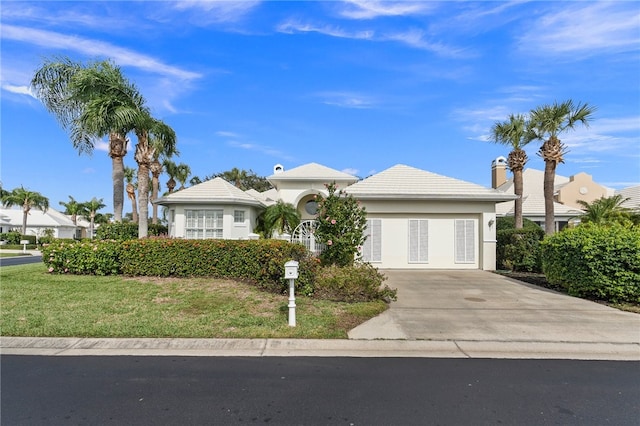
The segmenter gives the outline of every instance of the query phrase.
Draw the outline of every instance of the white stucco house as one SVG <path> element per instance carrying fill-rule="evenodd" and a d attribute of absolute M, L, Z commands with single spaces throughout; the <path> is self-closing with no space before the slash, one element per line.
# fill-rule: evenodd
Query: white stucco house
<path fill-rule="evenodd" d="M 44 235 L 44 230 L 51 229 L 54 231 L 53 236 L 56 238 L 79 238 L 86 237 L 89 227 L 89 222 L 82 218 L 77 218 L 75 226 L 70 217 L 50 207 L 44 212 L 33 207 L 29 212 L 27 222 L 27 235 L 36 235 L 38 238 Z M 0 232 L 8 232 L 12 230 L 21 230 L 23 222 L 23 212 L 21 208 L 17 207 L 13 208 L 0 208 Z"/>
<path fill-rule="evenodd" d="M 156 203 L 168 209 L 169 235 L 178 238 L 210 238 L 243 239 L 256 237 L 252 234 L 259 212 L 279 200 L 293 204 L 301 214 L 303 221 L 312 222 L 316 213 L 315 195 L 327 195 L 326 185 L 333 182 L 360 201 L 366 210 L 368 219 L 367 240 L 363 248 L 363 259 L 380 268 L 407 269 L 495 269 L 495 231 L 496 203 L 515 199 L 513 195 L 479 185 L 436 174 L 404 165 L 397 165 L 362 180 L 349 174 L 315 163 L 311 163 L 285 171 L 281 165 L 274 166 L 274 173 L 267 178 L 275 188 L 262 193 L 253 190 L 243 191 L 220 178 L 211 180 L 160 198 Z"/>

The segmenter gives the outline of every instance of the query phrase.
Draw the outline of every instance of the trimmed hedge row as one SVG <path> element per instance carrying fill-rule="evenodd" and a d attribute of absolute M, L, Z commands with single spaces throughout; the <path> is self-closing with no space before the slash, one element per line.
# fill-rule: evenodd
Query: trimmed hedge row
<path fill-rule="evenodd" d="M 615 302 L 625 302 L 640 303 L 640 227 L 626 227 L 619 225 L 602 226 L 585 224 L 571 229 L 566 229 L 545 239 L 542 244 L 542 258 L 543 270 L 549 282 L 564 286 L 571 295 L 593 299 Z"/>
<path fill-rule="evenodd" d="M 544 237 L 544 232 L 537 224 L 536 228 L 506 229 L 497 231 L 496 258 L 497 269 L 504 269 L 514 271 L 541 272 L 542 268 L 540 243 Z"/>
<path fill-rule="evenodd" d="M 317 262 L 309 257 L 304 246 L 279 240 L 260 240 L 254 241 L 218 240 L 141 239 L 124 241 L 56 242 L 43 247 L 43 261 L 51 273 L 59 273 L 109 275 L 122 274 L 133 276 L 186 277 L 201 276 L 238 279 L 249 281 L 264 289 L 279 292 L 286 290 L 288 285 L 284 278 L 284 263 L 292 259 L 300 262 L 300 277 L 295 281 L 301 292 L 311 293 Z"/>
<path fill-rule="evenodd" d="M 133 222 L 114 222 L 100 225 L 96 230 L 95 238 L 101 240 L 116 240 L 123 241 L 138 238 L 138 224 Z M 159 224 L 154 224 L 150 223 L 148 226 L 148 236 L 158 236 L 165 235 L 169 232 L 167 226 Z"/>

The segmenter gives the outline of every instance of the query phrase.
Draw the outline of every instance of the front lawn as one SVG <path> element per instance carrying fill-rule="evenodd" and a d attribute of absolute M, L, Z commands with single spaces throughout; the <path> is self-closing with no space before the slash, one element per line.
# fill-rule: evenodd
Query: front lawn
<path fill-rule="evenodd" d="M 43 264 L 5 266 L 0 269 L 1 308 L 0 315 L 0 332 L 4 336 L 59 337 L 172 337 L 195 338 L 347 338 L 347 331 L 387 309 L 387 305 L 381 301 L 356 303 L 333 302 L 296 296 L 297 327 L 288 327 L 288 296 L 263 292 L 248 284 L 227 280 L 203 278 L 130 278 L 118 276 L 89 276 L 49 274 Z"/>

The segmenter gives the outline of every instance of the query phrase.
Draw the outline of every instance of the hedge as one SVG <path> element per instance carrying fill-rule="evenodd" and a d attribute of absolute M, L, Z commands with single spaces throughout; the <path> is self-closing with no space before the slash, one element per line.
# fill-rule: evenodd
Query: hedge
<path fill-rule="evenodd" d="M 123 241 L 138 238 L 138 224 L 133 222 L 114 222 L 100 225 L 96 230 L 95 238 L 101 240 L 116 240 Z M 168 229 L 165 225 L 157 224 L 150 224 L 148 226 L 148 236 L 160 236 L 168 234 Z"/>
<path fill-rule="evenodd" d="M 619 225 L 588 225 L 584 224 L 572 229 L 567 229 L 546 238 L 542 244 L 542 260 L 543 270 L 550 283 L 564 286 L 571 295 L 616 303 L 623 302 L 640 303 L 640 227 L 626 227 Z"/>
<path fill-rule="evenodd" d="M 289 287 L 284 278 L 284 264 L 291 259 L 300 261 L 300 277 L 295 281 L 300 293 L 308 294 L 312 292 L 317 262 L 309 256 L 304 246 L 279 240 L 190 240 L 153 238 L 145 239 L 121 241 L 63 242 L 55 242 L 42 248 L 43 260 L 51 273 L 93 274 L 99 275 L 123 274 L 133 276 L 186 277 L 202 276 L 237 279 L 249 281 L 266 290 L 277 292 L 283 292 Z"/>
<path fill-rule="evenodd" d="M 535 228 L 507 229 L 497 231 L 496 235 L 497 239 L 496 250 L 496 268 L 515 271 L 538 272 L 542 271 L 540 243 L 544 236 L 544 232 L 537 224 Z"/>

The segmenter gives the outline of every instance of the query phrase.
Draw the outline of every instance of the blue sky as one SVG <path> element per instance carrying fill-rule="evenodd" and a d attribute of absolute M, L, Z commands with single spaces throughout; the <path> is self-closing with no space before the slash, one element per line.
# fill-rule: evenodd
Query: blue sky
<path fill-rule="evenodd" d="M 180 156 L 173 161 L 187 163 L 199 177 L 238 167 L 267 176 L 278 162 L 288 169 L 313 161 L 363 177 L 400 163 L 486 186 L 490 185 L 490 162 L 498 156 L 509 154 L 507 148 L 488 142 L 490 127 L 513 113 L 525 113 L 536 106 L 571 99 L 598 107 L 590 126 L 561 136 L 570 149 L 565 162 L 556 172 L 566 177 L 584 170 L 602 184 L 618 189 L 640 183 L 640 2 L 513 2 L 245 1 L 29 2 L 4 0 L 1 9 L 1 181 L 6 190 L 22 185 L 48 197 L 53 208 L 70 195 L 80 202 L 103 197 L 107 212 L 112 211 L 111 162 L 106 152 L 106 141 L 97 141 L 93 156 L 78 155 L 60 125 L 28 91 L 31 78 L 44 59 L 60 54 L 78 60 L 111 58 L 141 90 L 154 114 L 176 130 Z M 539 142 L 528 146 L 529 167 L 543 170 L 544 164 L 536 154 Z M 124 164 L 136 167 L 132 146 Z"/>

